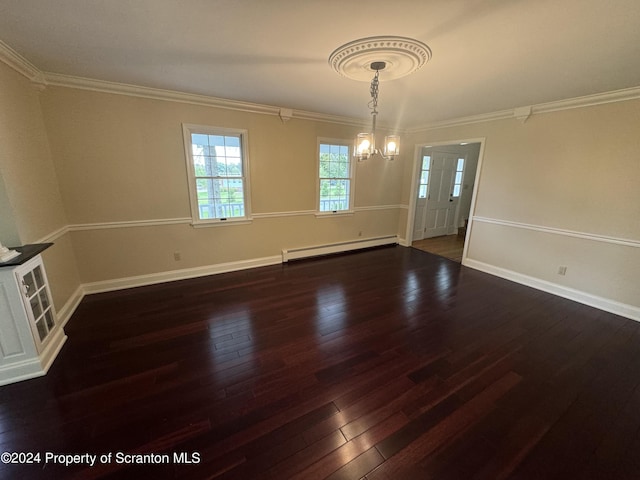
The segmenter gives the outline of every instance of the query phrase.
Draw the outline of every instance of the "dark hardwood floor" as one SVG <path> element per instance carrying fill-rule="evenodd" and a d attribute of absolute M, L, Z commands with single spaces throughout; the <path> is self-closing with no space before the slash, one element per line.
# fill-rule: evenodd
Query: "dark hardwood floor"
<path fill-rule="evenodd" d="M 398 246 L 85 297 L 66 328 L 69 339 L 47 376 L 0 388 L 0 451 L 40 453 L 41 462 L 30 465 L 0 465 L 0 477 L 8 479 L 346 479 L 640 479 L 640 336 L 639 323 L 478 272 L 441 257 Z M 96 466 L 43 463 L 47 452 L 61 454 L 98 454 Z M 131 465 L 150 452 L 167 465 Z M 177 463 L 174 454 L 190 460 L 195 463 Z"/>

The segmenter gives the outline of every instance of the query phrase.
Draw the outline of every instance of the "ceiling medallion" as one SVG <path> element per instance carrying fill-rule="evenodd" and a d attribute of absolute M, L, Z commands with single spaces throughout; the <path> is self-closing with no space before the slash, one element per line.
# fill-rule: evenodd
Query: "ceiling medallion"
<path fill-rule="evenodd" d="M 416 71 L 429 61 L 432 55 L 431 49 L 424 43 L 411 38 L 394 36 L 375 36 L 352 41 L 334 50 L 329 57 L 329 63 L 333 69 L 341 75 L 354 80 L 370 82 L 373 71 L 371 65 L 377 62 L 383 62 L 387 65 L 384 70 L 384 80 L 390 80 L 403 77 Z"/>

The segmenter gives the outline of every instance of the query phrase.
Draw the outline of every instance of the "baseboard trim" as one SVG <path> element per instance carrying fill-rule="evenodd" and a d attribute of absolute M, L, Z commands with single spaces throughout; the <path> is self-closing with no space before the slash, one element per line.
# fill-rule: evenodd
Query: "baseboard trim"
<path fill-rule="evenodd" d="M 619 302 L 587 293 L 540 279 L 472 259 L 467 258 L 463 260 L 463 265 L 496 276 L 552 294 L 587 305 L 618 315 L 634 320 L 640 321 L 640 308 L 635 306 Z"/>
<path fill-rule="evenodd" d="M 71 296 L 63 306 L 57 313 L 58 321 L 63 329 L 77 308 L 84 297 L 85 293 L 82 285 L 80 285 L 74 292 Z"/>
<path fill-rule="evenodd" d="M 406 238 L 399 238 L 398 241 L 399 245 L 406 247 L 411 247 L 412 242 L 407 240 Z"/>
<path fill-rule="evenodd" d="M 18 362 L 2 367 L 0 367 L 0 386 L 6 385 L 46 375 L 38 358 L 34 358 L 26 361 Z"/>
<path fill-rule="evenodd" d="M 107 292 L 199 277 L 279 264 L 283 263 L 283 256 L 278 255 L 266 257 L 211 265 L 156 273 L 81 284 L 58 312 L 59 323 L 64 327 L 80 304 L 85 295 Z M 345 252 L 354 250 L 399 243 L 396 235 L 375 238 L 300 249 L 294 254 L 296 258 L 315 255 Z M 302 251 L 307 252 L 303 255 Z"/>
<path fill-rule="evenodd" d="M 13 363 L 0 367 L 0 386 L 14 383 L 38 377 L 43 376 L 47 373 L 67 339 L 67 337 L 63 332 L 62 328 L 58 328 L 46 349 L 39 357 Z"/>
<path fill-rule="evenodd" d="M 361 249 L 394 244 L 398 244 L 398 239 L 397 235 L 388 236 L 351 241 L 322 245 L 285 249 L 282 250 L 282 262 L 287 262 L 291 260 L 306 258 L 350 251 Z"/>
<path fill-rule="evenodd" d="M 58 355 L 68 338 L 63 329 L 59 327 L 48 345 L 40 356 L 40 363 L 42 367 L 42 374 L 46 374 Z"/>
<path fill-rule="evenodd" d="M 105 292 L 150 285 L 205 276 L 271 265 L 280 264 L 282 260 L 280 256 L 270 256 L 261 258 L 224 263 L 192 268 L 169 271 L 96 282 L 86 283 L 82 285 L 85 294 L 101 293 Z"/>

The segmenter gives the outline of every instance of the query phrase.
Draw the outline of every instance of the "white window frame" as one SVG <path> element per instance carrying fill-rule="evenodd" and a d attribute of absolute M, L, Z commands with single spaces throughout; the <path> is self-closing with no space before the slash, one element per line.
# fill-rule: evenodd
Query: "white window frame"
<path fill-rule="evenodd" d="M 316 175 L 317 179 L 316 184 L 316 216 L 321 218 L 344 215 L 354 215 L 355 183 L 355 162 L 353 156 L 353 140 L 340 139 L 319 137 L 317 141 L 316 158 Z M 320 211 L 320 183 L 325 177 L 320 177 L 320 145 L 335 145 L 347 148 L 349 167 L 349 191 L 348 210 L 326 211 Z"/>
<path fill-rule="evenodd" d="M 201 125 L 191 124 L 182 124 L 185 152 L 185 158 L 187 170 L 192 222 L 193 227 L 204 226 L 217 226 L 229 224 L 250 223 L 252 219 L 251 212 L 249 166 L 248 137 L 248 130 L 244 129 L 236 129 Z M 192 134 L 196 134 L 226 136 L 238 136 L 240 140 L 242 167 L 243 190 L 244 202 L 244 217 L 215 218 L 201 219 L 200 217 L 197 193 L 196 177 L 193 158 L 192 147 Z"/>

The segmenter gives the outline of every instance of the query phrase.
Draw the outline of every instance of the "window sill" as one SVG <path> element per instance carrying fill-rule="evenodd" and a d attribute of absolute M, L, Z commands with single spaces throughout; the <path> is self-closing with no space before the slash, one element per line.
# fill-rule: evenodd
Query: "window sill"
<path fill-rule="evenodd" d="M 224 226 L 235 225 L 244 225 L 251 224 L 254 220 L 250 217 L 244 217 L 239 219 L 216 220 L 208 221 L 192 221 L 191 226 L 195 228 L 218 227 Z"/>
<path fill-rule="evenodd" d="M 345 210 L 343 211 L 318 212 L 315 213 L 316 218 L 329 218 L 339 216 L 353 216 L 355 212 L 352 210 Z"/>

